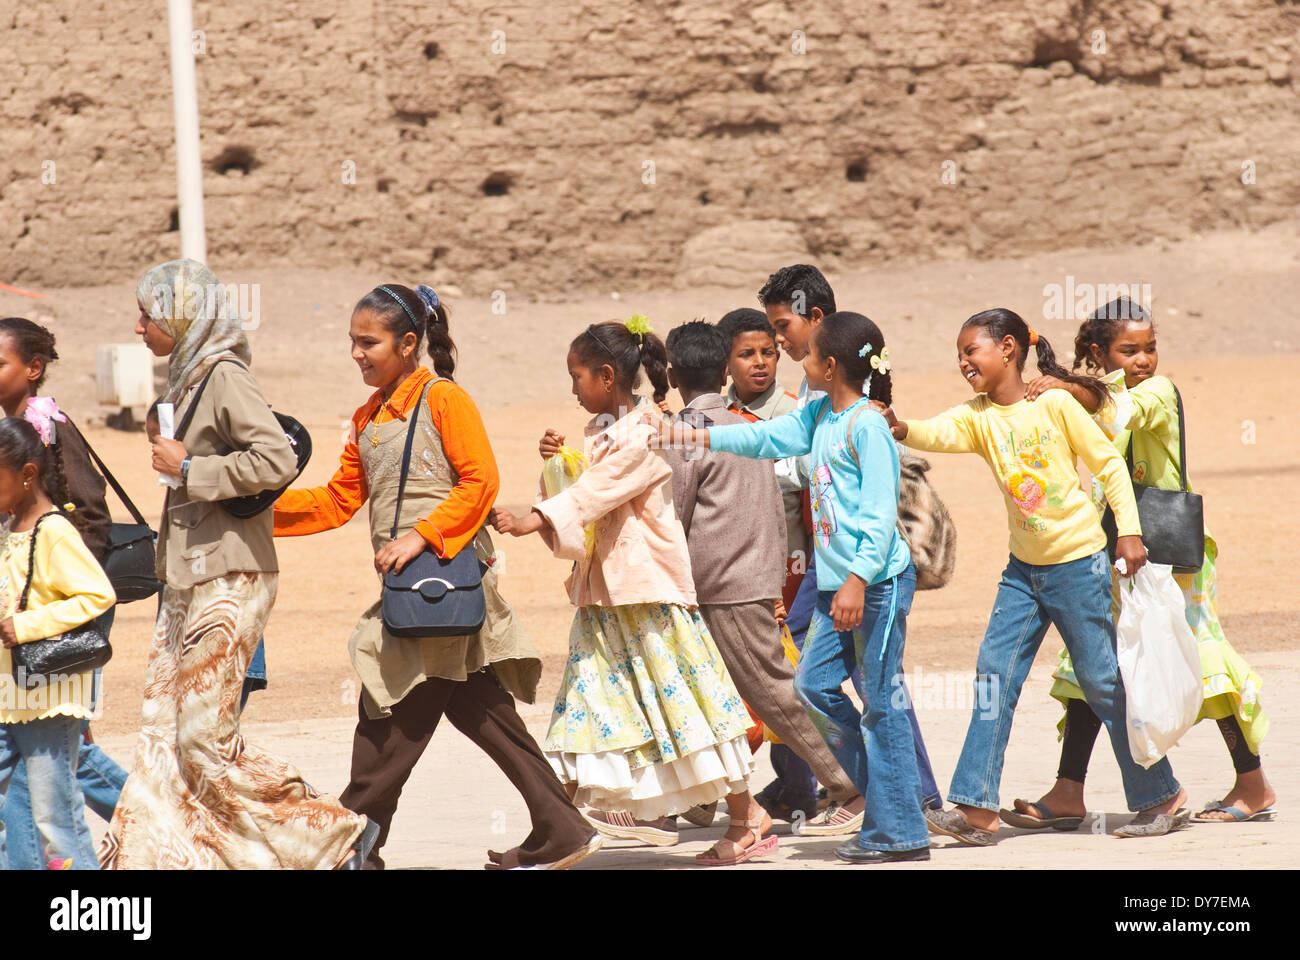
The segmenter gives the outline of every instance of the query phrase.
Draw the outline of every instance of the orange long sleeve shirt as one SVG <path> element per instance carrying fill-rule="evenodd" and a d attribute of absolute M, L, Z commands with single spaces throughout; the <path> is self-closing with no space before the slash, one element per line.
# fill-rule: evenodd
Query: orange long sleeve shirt
<path fill-rule="evenodd" d="M 485 522 L 499 490 L 499 473 L 481 416 L 466 390 L 446 379 L 432 385 L 426 399 L 448 460 L 460 478 L 447 499 L 426 517 L 418 521 L 415 528 L 441 557 L 453 557 L 472 539 Z M 420 367 L 395 390 L 387 402 L 378 391 L 352 416 L 352 430 L 340 458 L 340 467 L 325 486 L 287 490 L 274 506 L 274 535 L 279 536 L 301 536 L 336 528 L 347 522 L 367 501 L 369 493 L 356 441 L 368 424 L 407 419 L 417 403 L 421 389 L 433 376 L 427 368 Z"/>

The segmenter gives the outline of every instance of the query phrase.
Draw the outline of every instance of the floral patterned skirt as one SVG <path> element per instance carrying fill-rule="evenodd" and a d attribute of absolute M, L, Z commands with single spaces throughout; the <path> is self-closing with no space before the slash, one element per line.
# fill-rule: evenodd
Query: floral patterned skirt
<path fill-rule="evenodd" d="M 1197 573 L 1173 576 L 1184 595 L 1186 617 L 1196 639 L 1202 668 L 1204 699 L 1198 719 L 1220 719 L 1235 715 L 1251 751 L 1258 755 L 1261 743 L 1268 729 L 1268 718 L 1264 715 L 1260 699 L 1263 681 L 1231 646 L 1223 632 L 1217 612 L 1216 572 L 1217 544 L 1208 534 L 1205 539 L 1205 556 L 1202 568 Z M 1068 652 L 1062 650 L 1050 693 L 1064 705 L 1070 699 L 1086 699 L 1077 683 Z M 1118 600 L 1117 577 L 1112 570 L 1112 614 L 1117 616 Z M 1064 735 L 1064 717 L 1057 727 Z"/>
<path fill-rule="evenodd" d="M 638 604 L 607 607 L 589 606 L 578 609 L 571 629 L 569 655 L 543 750 L 560 780 L 578 785 L 575 802 L 610 811 L 626 810 L 639 819 L 654 819 L 718 800 L 730 793 L 746 790 L 752 763 L 745 735 L 751 719 L 697 610 L 673 604 Z"/>

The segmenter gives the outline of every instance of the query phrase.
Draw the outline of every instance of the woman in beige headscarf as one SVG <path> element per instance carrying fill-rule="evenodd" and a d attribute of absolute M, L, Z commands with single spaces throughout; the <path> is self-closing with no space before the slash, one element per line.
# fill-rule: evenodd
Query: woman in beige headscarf
<path fill-rule="evenodd" d="M 237 724 L 243 679 L 274 602 L 278 575 L 270 510 L 248 519 L 235 518 L 216 501 L 287 486 L 296 475 L 296 457 L 247 367 L 251 355 L 240 322 L 212 271 L 192 260 L 176 260 L 150 269 L 139 282 L 137 332 L 155 355 L 169 357 L 168 387 L 160 402 L 175 404 L 178 439 L 153 442 L 153 468 L 174 481 L 166 496 L 158 542 L 157 572 L 165 584 L 145 682 L 141 736 L 134 768 L 123 789 L 99 858 L 106 868 L 359 868 L 378 830 L 331 798 L 314 792 L 292 766 L 244 742 Z"/>

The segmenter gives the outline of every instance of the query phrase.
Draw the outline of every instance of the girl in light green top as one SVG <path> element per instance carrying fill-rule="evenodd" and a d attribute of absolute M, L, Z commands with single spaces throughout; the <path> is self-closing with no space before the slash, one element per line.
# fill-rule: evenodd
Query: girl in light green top
<path fill-rule="evenodd" d="M 1146 310 L 1122 297 L 1101 308 L 1082 324 L 1076 342 L 1075 366 L 1105 373 L 1111 396 L 1103 403 L 1070 384 L 1045 376 L 1030 385 L 1030 397 L 1054 388 L 1065 388 L 1090 411 L 1122 452 L 1131 449 L 1133 483 L 1173 490 L 1181 489 L 1178 397 L 1170 379 L 1155 374 L 1158 360 L 1155 329 Z M 1174 575 L 1186 599 L 1185 615 L 1197 639 L 1203 674 L 1204 700 L 1199 717 L 1216 719 L 1236 770 L 1236 783 L 1222 800 L 1208 805 L 1192 819 L 1202 822 L 1234 822 L 1271 818 L 1275 795 L 1263 772 L 1258 750 L 1269 726 L 1258 696 L 1263 682 L 1226 640 L 1217 614 L 1216 571 L 1217 546 L 1207 527 L 1203 565 L 1196 574 Z M 1046 826 L 1054 819 L 1083 815 L 1083 784 L 1089 758 L 1100 724 L 1077 684 L 1068 653 L 1062 652 L 1051 693 L 1065 705 L 1062 757 L 1056 784 L 1037 804 L 1016 800 L 1016 809 L 1024 818 L 1021 826 Z"/>

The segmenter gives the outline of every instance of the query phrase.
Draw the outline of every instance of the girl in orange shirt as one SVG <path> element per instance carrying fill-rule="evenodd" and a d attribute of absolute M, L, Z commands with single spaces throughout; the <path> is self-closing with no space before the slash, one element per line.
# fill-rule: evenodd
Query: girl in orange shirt
<path fill-rule="evenodd" d="M 489 850 L 489 868 L 560 869 L 586 857 L 600 847 L 600 838 L 572 804 L 517 713 L 511 694 L 532 703 L 540 673 L 540 660 L 496 588 L 495 555 L 485 525 L 499 487 L 497 467 L 480 415 L 468 394 L 452 379 L 455 363 L 446 310 L 432 289 L 389 284 L 377 287 L 359 301 L 350 320 L 351 351 L 365 383 L 377 391 L 355 414 L 337 473 L 326 486 L 286 491 L 274 507 L 276 536 L 306 535 L 341 526 L 368 500 L 375 572 L 400 571 L 427 548 L 445 559 L 472 548 L 488 568 L 483 578 L 488 617 L 478 635 L 455 638 L 399 639 L 384 629 L 378 600 L 364 612 L 349 641 L 350 656 L 362 683 L 349 786 L 339 797 L 343 805 L 378 822 L 381 832 L 365 867 L 383 869 L 378 851 L 385 843 L 401 790 L 443 715 L 493 758 L 526 800 L 534 828 L 521 845 L 500 855 Z M 416 418 L 409 472 L 400 505 L 397 494 L 410 417 Z M 425 335 L 435 374 L 419 365 L 418 350 Z M 389 538 L 395 514 L 399 536 Z"/>

